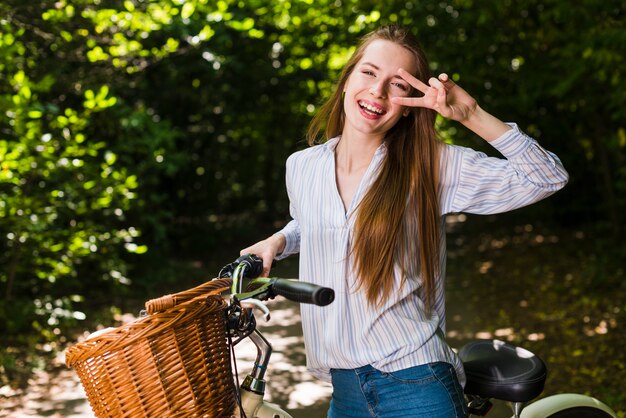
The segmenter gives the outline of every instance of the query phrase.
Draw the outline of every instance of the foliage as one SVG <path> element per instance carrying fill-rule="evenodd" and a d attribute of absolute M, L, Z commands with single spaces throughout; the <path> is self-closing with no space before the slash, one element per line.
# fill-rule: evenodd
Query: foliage
<path fill-rule="evenodd" d="M 597 224 L 621 232 L 626 192 L 624 82 L 625 8 L 621 1 L 584 1 L 575 8 L 567 1 L 449 1 L 265 0 L 40 0 L 33 2 L 6 0 L 0 3 L 0 247 L 1 332 L 10 347 L 56 339 L 93 304 L 120 304 L 125 296 L 159 291 L 184 275 L 167 260 L 207 260 L 226 243 L 251 241 L 283 222 L 288 212 L 283 184 L 284 162 L 289 153 L 305 146 L 302 140 L 306 124 L 331 88 L 358 37 L 381 24 L 398 23 L 412 27 L 430 55 L 432 72 L 446 71 L 498 116 L 516 122 L 562 158 L 572 175 L 571 186 L 549 202 L 527 210 L 549 222 Z M 458 125 L 442 123 L 440 131 L 455 142 L 484 147 Z"/>
<path fill-rule="evenodd" d="M 71 37 L 61 29 L 59 38 L 54 34 L 59 28 L 49 23 L 51 19 L 35 8 L 23 10 L 16 8 L 9 12 L 9 19 L 2 20 L 2 72 L 9 75 L 0 89 L 1 120 L 0 170 L 0 263 L 7 268 L 0 271 L 3 301 L 0 305 L 1 333 L 6 336 L 7 347 L 57 339 L 63 328 L 85 318 L 85 313 L 75 308 L 87 298 L 92 301 L 99 295 L 111 293 L 116 285 L 128 284 L 126 261 L 129 253 L 140 254 L 147 251 L 146 245 L 136 242 L 141 231 L 128 220 L 128 213 L 151 203 L 157 196 L 138 196 L 138 191 L 149 191 L 150 180 L 139 186 L 139 178 L 152 174 L 146 163 L 130 159 L 140 152 L 143 159 L 147 151 L 171 148 L 174 134 L 166 132 L 154 135 L 153 120 L 141 109 L 130 105 L 113 92 L 115 85 L 109 85 L 105 77 L 91 78 L 83 75 L 88 69 L 82 61 L 75 62 L 67 56 L 78 57 L 82 45 L 72 45 Z M 126 149 L 132 137 L 133 152 Z"/>

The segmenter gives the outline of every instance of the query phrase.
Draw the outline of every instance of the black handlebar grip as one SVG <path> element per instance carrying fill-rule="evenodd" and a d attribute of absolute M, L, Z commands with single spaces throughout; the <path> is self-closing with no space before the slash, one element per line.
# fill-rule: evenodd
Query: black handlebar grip
<path fill-rule="evenodd" d="M 333 289 L 320 286 L 310 283 L 296 280 L 280 279 L 273 279 L 272 288 L 274 293 L 296 302 L 314 304 L 320 306 L 325 306 L 334 301 L 334 291 Z"/>
<path fill-rule="evenodd" d="M 234 263 L 235 265 L 244 264 L 245 268 L 243 276 L 245 278 L 255 278 L 260 276 L 263 270 L 263 263 L 262 259 L 254 254 L 246 254 L 239 257 Z"/>

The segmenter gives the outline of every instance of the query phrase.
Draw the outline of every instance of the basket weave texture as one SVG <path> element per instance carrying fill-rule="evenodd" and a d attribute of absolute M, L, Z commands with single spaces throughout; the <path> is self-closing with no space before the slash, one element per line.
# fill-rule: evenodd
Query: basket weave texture
<path fill-rule="evenodd" d="M 230 360 L 225 317 L 226 301 L 218 294 L 230 287 L 231 279 L 217 279 L 189 290 L 146 302 L 147 316 L 78 343 L 66 349 L 66 364 L 76 370 L 96 418 L 111 417 L 155 418 L 168 417 L 231 417 L 235 412 L 236 404 L 235 389 Z"/>

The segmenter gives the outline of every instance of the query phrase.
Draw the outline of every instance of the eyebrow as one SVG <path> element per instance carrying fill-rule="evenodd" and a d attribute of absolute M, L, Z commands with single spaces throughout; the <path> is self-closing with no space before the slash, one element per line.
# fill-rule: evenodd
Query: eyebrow
<path fill-rule="evenodd" d="M 380 67 L 375 64 L 374 64 L 370 62 L 364 62 L 360 64 L 370 66 L 377 70 L 380 70 Z M 396 74 L 396 75 L 393 76 L 393 78 L 401 79 L 401 80 L 405 81 L 403 78 Z"/>

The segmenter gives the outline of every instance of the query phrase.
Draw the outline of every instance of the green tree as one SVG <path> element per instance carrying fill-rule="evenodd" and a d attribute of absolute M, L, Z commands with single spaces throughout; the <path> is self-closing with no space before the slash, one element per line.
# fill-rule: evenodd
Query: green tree
<path fill-rule="evenodd" d="M 66 327 L 86 317 L 80 307 L 99 298 L 104 302 L 113 300 L 119 286 L 129 284 L 127 269 L 131 255 L 145 253 L 148 247 L 138 240 L 142 229 L 129 215 L 135 212 L 151 213 L 150 205 L 162 198 L 157 194 L 148 193 L 157 178 L 149 176 L 157 170 L 165 178 L 175 163 L 161 164 L 159 156 L 171 150 L 176 134 L 165 121 L 159 123 L 138 103 L 126 101 L 113 91 L 124 86 L 125 76 L 111 81 L 113 70 L 100 68 L 84 55 L 89 49 L 90 40 L 85 38 L 86 19 L 76 19 L 76 7 L 51 1 L 49 5 L 0 5 L 1 14 L 0 65 L 4 76 L 0 88 L 0 251 L 2 299 L 0 303 L 0 333 L 7 338 L 0 359 L 5 368 L 4 378 L 10 379 L 19 362 L 15 358 L 16 353 L 24 353 L 23 346 L 34 347 L 37 343 L 56 340 Z M 142 224 L 149 228 L 158 222 L 158 215 L 152 215 Z M 138 177 L 147 178 L 140 186 Z"/>

